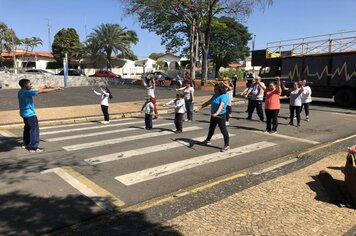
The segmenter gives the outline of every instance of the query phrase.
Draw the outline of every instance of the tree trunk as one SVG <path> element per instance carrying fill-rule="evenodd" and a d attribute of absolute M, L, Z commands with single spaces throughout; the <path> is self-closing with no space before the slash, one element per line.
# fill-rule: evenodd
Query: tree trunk
<path fill-rule="evenodd" d="M 196 21 L 194 20 L 192 24 L 190 26 L 190 35 L 189 39 L 190 47 L 190 78 L 191 80 L 195 80 L 196 68 L 197 57 L 196 56 L 196 47 L 197 39 L 196 34 L 197 30 L 196 25 Z"/>

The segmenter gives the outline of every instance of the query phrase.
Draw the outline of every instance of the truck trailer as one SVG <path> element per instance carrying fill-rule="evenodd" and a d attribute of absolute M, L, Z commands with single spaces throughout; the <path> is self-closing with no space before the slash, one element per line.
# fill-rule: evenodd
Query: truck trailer
<path fill-rule="evenodd" d="M 268 43 L 266 49 L 260 50 L 256 50 L 252 52 L 252 66 L 261 66 L 259 76 L 263 78 L 272 78 L 276 76 L 284 77 L 291 82 L 303 80 L 307 80 L 312 89 L 313 97 L 330 98 L 334 98 L 335 103 L 339 106 L 346 106 L 348 107 L 356 105 L 356 31 L 349 31 L 333 34 L 321 35 L 303 38 L 294 39 Z"/>

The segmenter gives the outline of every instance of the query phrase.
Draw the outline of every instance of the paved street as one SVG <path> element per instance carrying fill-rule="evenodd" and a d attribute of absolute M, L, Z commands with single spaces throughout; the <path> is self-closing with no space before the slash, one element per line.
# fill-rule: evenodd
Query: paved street
<path fill-rule="evenodd" d="M 6 217 L 1 218 L 0 233 L 17 232 L 41 232 L 75 223 L 115 210 L 125 209 L 148 200 L 171 194 L 179 190 L 265 163 L 319 144 L 350 136 L 356 134 L 356 126 L 351 124 L 355 122 L 356 111 L 351 109 L 331 108 L 324 102 L 312 106 L 310 122 L 302 122 L 301 128 L 287 126 L 289 112 L 287 104 L 283 104 L 280 116 L 278 134 L 274 135 L 263 133 L 266 124 L 258 121 L 255 113 L 253 122 L 245 120 L 245 106 L 234 106 L 229 129 L 232 151 L 220 154 L 219 149 L 224 143 L 218 129 L 211 146 L 204 146 L 200 144 L 207 134 L 209 116 L 207 110 L 195 115 L 193 123 L 184 123 L 184 134 L 173 134 L 173 115 L 165 115 L 154 122 L 155 129 L 148 131 L 143 129 L 144 122 L 141 117 L 115 120 L 108 126 L 93 122 L 45 127 L 41 128 L 41 146 L 46 149 L 44 153 L 30 154 L 21 148 L 21 129 L 6 130 L 3 134 L 1 148 L 0 183 L 2 208 L 6 210 Z"/>

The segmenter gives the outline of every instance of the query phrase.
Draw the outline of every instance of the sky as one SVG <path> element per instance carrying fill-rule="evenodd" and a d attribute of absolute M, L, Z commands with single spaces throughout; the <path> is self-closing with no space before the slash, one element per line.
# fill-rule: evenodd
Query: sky
<path fill-rule="evenodd" d="M 36 47 L 35 51 L 49 51 L 48 34 L 48 23 L 50 27 L 50 38 L 52 43 L 55 34 L 61 29 L 70 27 L 75 28 L 80 37 L 81 41 L 85 41 L 86 35 L 102 23 L 116 23 L 129 29 L 137 32 L 139 39 L 139 44 L 131 46 L 134 52 L 139 58 L 146 58 L 153 52 L 165 52 L 165 48 L 161 43 L 160 37 L 149 31 L 141 28 L 140 22 L 133 16 L 126 16 L 123 14 L 124 10 L 119 0 L 0 0 L 0 22 L 6 23 L 8 27 L 13 28 L 19 38 L 32 37 L 40 37 L 43 41 L 43 46 Z M 255 35 L 255 49 L 262 49 L 266 47 L 267 42 L 279 41 L 287 39 L 339 32 L 344 31 L 356 30 L 356 19 L 354 12 L 356 8 L 356 0 L 274 0 L 274 4 L 264 10 L 256 9 L 243 24 L 247 26 L 249 31 Z M 249 47 L 252 48 L 252 42 L 249 42 Z"/>

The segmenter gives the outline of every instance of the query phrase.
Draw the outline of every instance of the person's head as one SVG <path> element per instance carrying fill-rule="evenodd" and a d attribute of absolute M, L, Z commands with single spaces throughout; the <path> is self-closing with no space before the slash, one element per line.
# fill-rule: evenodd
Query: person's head
<path fill-rule="evenodd" d="M 253 82 L 256 83 L 260 82 L 261 80 L 262 79 L 258 76 L 255 76 Z"/>
<path fill-rule="evenodd" d="M 177 93 L 176 96 L 177 99 L 183 99 L 184 98 L 184 94 L 180 93 Z"/>
<path fill-rule="evenodd" d="M 297 90 L 299 87 L 299 83 L 298 82 L 294 82 L 293 85 L 294 90 Z"/>
<path fill-rule="evenodd" d="M 271 91 L 275 90 L 276 88 L 276 84 L 274 82 L 270 82 L 268 85 L 268 89 Z"/>
<path fill-rule="evenodd" d="M 150 95 L 146 96 L 146 102 L 151 102 L 152 100 L 152 96 L 148 96 Z"/>
<path fill-rule="evenodd" d="M 215 94 L 218 95 L 225 94 L 227 89 L 225 85 L 222 83 L 217 83 L 219 84 L 215 84 L 214 89 Z"/>
<path fill-rule="evenodd" d="M 104 86 L 102 86 L 102 88 L 105 92 L 109 93 L 109 99 L 112 99 L 113 97 L 111 93 L 111 92 L 108 87 Z"/>
<path fill-rule="evenodd" d="M 188 88 L 191 86 L 191 82 L 192 81 L 188 80 L 184 82 L 184 86 Z"/>
<path fill-rule="evenodd" d="M 26 79 L 21 79 L 19 82 L 19 87 L 20 85 L 21 89 L 26 89 L 28 90 L 32 88 L 32 84 L 30 80 Z"/>
<path fill-rule="evenodd" d="M 305 86 L 307 85 L 307 80 L 302 80 L 302 85 Z"/>

